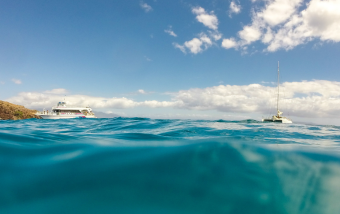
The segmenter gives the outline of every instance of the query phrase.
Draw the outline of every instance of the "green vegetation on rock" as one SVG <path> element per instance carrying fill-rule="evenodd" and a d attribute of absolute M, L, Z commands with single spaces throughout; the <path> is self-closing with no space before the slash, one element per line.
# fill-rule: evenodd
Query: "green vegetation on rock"
<path fill-rule="evenodd" d="M 0 99 L 0 120 L 16 120 L 23 119 L 36 118 L 40 118 L 40 117 L 35 115 L 35 113 L 38 111 L 28 109 L 23 106 L 19 105 L 16 105 L 5 101 L 1 101 Z"/>
<path fill-rule="evenodd" d="M 18 110 L 14 113 L 14 117 L 15 116 L 20 119 L 23 118 L 23 112 Z"/>

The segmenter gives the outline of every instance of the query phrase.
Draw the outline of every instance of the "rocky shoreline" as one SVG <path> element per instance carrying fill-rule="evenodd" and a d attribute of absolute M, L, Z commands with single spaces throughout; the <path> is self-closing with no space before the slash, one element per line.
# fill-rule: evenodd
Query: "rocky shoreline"
<path fill-rule="evenodd" d="M 0 99 L 0 120 L 17 120 L 35 118 L 40 119 L 40 117 L 35 115 L 35 113 L 38 111 L 25 108 L 24 106 L 18 105 L 13 104 L 5 101 L 1 101 Z"/>

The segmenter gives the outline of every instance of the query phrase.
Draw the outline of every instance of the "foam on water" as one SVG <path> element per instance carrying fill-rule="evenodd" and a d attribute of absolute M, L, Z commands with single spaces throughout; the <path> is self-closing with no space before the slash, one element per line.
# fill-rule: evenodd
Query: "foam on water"
<path fill-rule="evenodd" d="M 340 127 L 294 124 L 262 123 L 254 120 L 234 121 L 156 120 L 144 118 L 116 118 L 112 119 L 85 119 L 0 121 L 0 213 L 234 213 L 339 213 L 340 207 L 338 200 L 340 196 Z"/>

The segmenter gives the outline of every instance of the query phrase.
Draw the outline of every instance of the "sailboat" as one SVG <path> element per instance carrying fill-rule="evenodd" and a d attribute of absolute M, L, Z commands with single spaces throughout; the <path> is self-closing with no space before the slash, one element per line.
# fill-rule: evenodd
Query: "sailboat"
<path fill-rule="evenodd" d="M 278 91 L 277 96 L 277 115 L 274 115 L 270 118 L 265 118 L 261 120 L 264 122 L 270 122 L 287 123 L 292 123 L 292 120 L 285 117 L 281 116 L 283 112 L 282 113 L 279 109 L 279 61 L 278 64 L 278 80 L 277 87 Z"/>

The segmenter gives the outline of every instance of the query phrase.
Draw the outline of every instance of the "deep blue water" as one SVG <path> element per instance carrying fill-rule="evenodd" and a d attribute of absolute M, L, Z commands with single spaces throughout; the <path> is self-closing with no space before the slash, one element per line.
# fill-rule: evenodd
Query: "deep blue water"
<path fill-rule="evenodd" d="M 340 127 L 296 124 L 284 124 L 262 123 L 254 120 L 234 121 L 157 120 L 144 118 L 116 118 L 112 119 L 27 120 L 15 121 L 0 121 L 0 214 L 15 213 L 146 213 L 266 213 L 274 214 L 287 213 L 291 214 L 298 213 L 315 214 L 340 213 Z"/>

